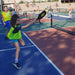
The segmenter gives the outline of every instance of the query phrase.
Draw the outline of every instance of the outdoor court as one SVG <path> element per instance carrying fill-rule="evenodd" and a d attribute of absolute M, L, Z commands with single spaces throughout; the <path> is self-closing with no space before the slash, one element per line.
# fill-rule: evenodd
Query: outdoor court
<path fill-rule="evenodd" d="M 67 34 L 69 33 L 63 32 L 61 31 L 50 27 L 50 15 L 48 18 L 44 18 L 40 21 L 43 22 L 39 24 L 39 23 L 32 24 L 31 26 L 27 28 L 22 30 L 22 36 L 24 41 L 25 41 L 26 44 L 23 48 L 20 44 L 21 51 L 20 52 L 20 60 L 19 60 L 22 66 L 22 69 L 18 70 L 15 68 L 14 68 L 12 64 L 15 57 L 14 55 L 15 53 L 15 49 L 13 43 L 12 44 L 11 40 L 5 40 L 4 35 L 5 37 L 4 31 L 5 33 L 4 29 L 2 32 L 3 26 L 3 24 L 0 25 L 1 29 L 0 30 L 1 31 L 0 34 L 0 64 L 1 68 L 0 66 L 0 75 L 6 75 L 4 74 L 9 75 L 75 75 L 75 55 L 74 57 L 75 53 L 74 51 L 75 47 L 75 36 L 73 35 Z M 59 27 L 61 23 L 65 23 L 64 24 L 64 25 L 62 24 L 62 25 L 64 28 L 75 32 L 75 26 L 74 28 L 75 23 L 74 22 L 74 18 L 71 20 L 69 20 L 73 23 L 68 22 L 70 23 L 66 23 L 66 21 L 70 21 L 66 19 L 68 18 L 62 18 L 62 20 L 61 21 L 61 16 L 60 18 L 57 16 L 53 17 L 54 24 L 57 25 L 54 23 L 59 22 Z M 22 25 L 24 25 L 29 22 L 32 21 L 27 19 L 22 19 Z M 1 23 L 2 23 L 1 19 L 0 22 Z M 71 24 L 73 25 L 71 26 L 70 24 Z"/>
<path fill-rule="evenodd" d="M 0 75 L 6 75 L 4 74 L 9 75 L 14 75 L 12 74 L 17 75 L 47 75 L 45 74 L 50 75 L 50 74 L 55 75 L 63 75 L 63 73 L 53 64 L 51 60 L 49 60 L 47 56 L 32 42 L 28 37 L 29 36 L 26 36 L 23 32 L 23 38 L 26 43 L 26 46 L 25 47 L 19 46 L 21 47 L 20 56 L 20 60 L 19 60 L 22 66 L 22 69 L 20 70 L 16 70 L 18 69 L 14 68 L 12 64 L 14 59 L 15 49 L 12 42 L 9 40 L 5 40 L 4 38 L 4 34 L 0 34 L 1 39 L 0 40 L 0 60 L 1 58 L 0 63 Z"/>

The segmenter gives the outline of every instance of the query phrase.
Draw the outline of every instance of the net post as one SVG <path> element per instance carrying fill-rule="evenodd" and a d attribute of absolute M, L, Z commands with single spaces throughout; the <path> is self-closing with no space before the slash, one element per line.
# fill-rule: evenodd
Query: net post
<path fill-rule="evenodd" d="M 51 28 L 53 24 L 52 21 L 52 13 L 51 15 Z"/>

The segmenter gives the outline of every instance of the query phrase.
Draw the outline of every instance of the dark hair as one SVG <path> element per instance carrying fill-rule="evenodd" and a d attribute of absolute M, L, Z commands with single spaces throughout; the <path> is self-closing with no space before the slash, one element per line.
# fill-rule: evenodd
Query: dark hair
<path fill-rule="evenodd" d="M 5 6 L 3 8 L 7 7 L 7 8 L 9 7 Z"/>
<path fill-rule="evenodd" d="M 14 14 L 11 19 L 10 23 L 12 27 L 15 27 L 16 22 L 19 17 L 17 14 Z"/>
<path fill-rule="evenodd" d="M 3 12 L 5 7 L 8 8 L 7 6 L 4 6 L 3 8 Z"/>

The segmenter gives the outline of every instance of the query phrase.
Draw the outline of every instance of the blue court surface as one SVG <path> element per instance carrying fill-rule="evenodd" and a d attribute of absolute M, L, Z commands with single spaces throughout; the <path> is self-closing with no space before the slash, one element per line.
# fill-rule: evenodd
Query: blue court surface
<path fill-rule="evenodd" d="M 20 50 L 21 48 L 19 59 L 19 61 L 22 67 L 22 69 L 18 70 L 14 67 L 13 67 L 12 63 L 14 62 L 15 54 L 15 50 L 16 50 L 12 42 L 10 41 L 12 40 L 5 40 L 5 34 L 0 34 L 0 75 L 65 75 L 58 69 L 60 68 L 56 67 L 54 63 L 50 60 L 48 58 L 35 44 L 31 41 L 27 35 L 22 32 L 22 37 L 26 44 L 24 47 L 20 45 Z"/>

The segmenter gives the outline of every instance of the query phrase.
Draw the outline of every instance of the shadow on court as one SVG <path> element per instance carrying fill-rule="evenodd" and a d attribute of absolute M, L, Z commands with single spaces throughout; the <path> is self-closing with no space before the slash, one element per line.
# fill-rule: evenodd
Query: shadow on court
<path fill-rule="evenodd" d="M 48 57 L 56 64 L 54 65 L 57 65 L 60 70 L 66 75 L 75 75 L 75 35 L 71 35 L 65 32 L 60 31 L 60 30 L 53 29 L 49 29 L 47 30 L 43 30 L 39 31 L 29 32 L 26 33 L 33 41 Z M 75 27 L 68 27 L 67 29 L 71 31 L 74 31 L 75 33 Z"/>
<path fill-rule="evenodd" d="M 47 58 L 37 49 L 39 48 L 35 48 L 37 47 L 33 45 L 33 43 L 28 40 L 27 37 L 26 38 L 23 34 L 23 38 L 26 43 L 26 46 L 22 47 L 20 45 L 21 48 L 19 60 L 21 65 L 22 65 L 22 69 L 18 70 L 14 67 L 13 67 L 12 63 L 14 62 L 15 54 L 15 50 L 13 44 L 12 46 L 12 42 L 9 41 L 11 40 L 5 40 L 4 38 L 4 34 L 0 34 L 1 39 L 0 40 L 0 75 L 47 75 L 45 74 L 50 75 L 61 75 L 57 70 L 52 64 L 52 62 L 49 62 Z M 8 43 L 9 42 L 11 43 Z"/>

